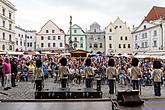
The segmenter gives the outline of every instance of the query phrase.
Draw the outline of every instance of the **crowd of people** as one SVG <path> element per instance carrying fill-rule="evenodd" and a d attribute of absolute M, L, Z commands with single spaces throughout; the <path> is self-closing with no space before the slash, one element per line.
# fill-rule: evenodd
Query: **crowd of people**
<path fill-rule="evenodd" d="M 154 85 L 154 93 L 157 97 L 161 95 L 161 86 L 163 86 L 165 68 L 163 62 L 159 60 L 150 61 L 149 59 L 139 59 L 132 57 L 112 57 L 94 56 L 90 56 L 86 58 L 81 57 L 73 59 L 69 57 L 63 57 L 59 58 L 55 57 L 51 58 L 47 57 L 43 58 L 29 58 L 11 57 L 5 56 L 0 58 L 0 70 L 1 86 L 6 90 L 11 89 L 11 87 L 16 87 L 18 82 L 26 82 L 28 81 L 35 82 L 36 79 L 41 78 L 42 80 L 46 80 L 49 78 L 53 78 L 55 83 L 59 83 L 60 79 L 66 77 L 69 84 L 76 85 L 80 84 L 84 82 L 87 88 L 92 88 L 93 82 L 95 78 L 100 78 L 103 85 L 104 84 L 109 84 L 109 93 L 114 95 L 116 83 L 117 84 L 122 87 L 125 87 L 125 85 L 130 85 L 135 90 L 139 90 L 140 85 L 146 86 L 147 85 Z"/>

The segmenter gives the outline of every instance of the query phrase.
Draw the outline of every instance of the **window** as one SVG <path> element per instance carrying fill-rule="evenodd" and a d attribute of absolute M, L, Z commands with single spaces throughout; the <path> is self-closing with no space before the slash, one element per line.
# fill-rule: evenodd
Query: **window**
<path fill-rule="evenodd" d="M 112 29 L 109 29 L 110 32 L 112 32 Z"/>
<path fill-rule="evenodd" d="M 80 40 L 83 41 L 83 37 L 81 37 Z"/>
<path fill-rule="evenodd" d="M 53 43 L 53 47 L 56 47 L 56 43 Z"/>
<path fill-rule="evenodd" d="M 137 35 L 135 35 L 135 40 L 137 40 Z"/>
<path fill-rule="evenodd" d="M 96 29 L 94 29 L 94 32 L 96 32 Z"/>
<path fill-rule="evenodd" d="M 3 40 L 5 40 L 5 33 L 3 33 Z"/>
<path fill-rule="evenodd" d="M 135 49 L 138 49 L 139 48 L 137 43 L 135 43 Z"/>
<path fill-rule="evenodd" d="M 44 47 L 44 43 L 41 43 L 41 47 Z"/>
<path fill-rule="evenodd" d="M 81 48 L 83 48 L 83 44 L 81 42 L 80 47 Z"/>
<path fill-rule="evenodd" d="M 52 44 L 48 43 L 48 47 L 51 47 L 51 45 Z"/>
<path fill-rule="evenodd" d="M 91 40 L 93 40 L 93 35 L 91 35 Z"/>
<path fill-rule="evenodd" d="M 127 36 L 125 36 L 125 40 L 127 40 Z"/>
<path fill-rule="evenodd" d="M 3 21 L 3 26 L 5 29 L 5 21 Z"/>
<path fill-rule="evenodd" d="M 98 44 L 94 44 L 94 48 L 98 48 Z"/>
<path fill-rule="evenodd" d="M 5 9 L 3 7 L 2 12 L 3 16 L 5 16 Z"/>
<path fill-rule="evenodd" d="M 48 29 L 47 31 L 46 29 L 46 33 L 49 33 Z"/>
<path fill-rule="evenodd" d="M 101 42 L 100 44 L 100 48 L 102 48 L 103 47 Z"/>
<path fill-rule="evenodd" d="M 154 36 L 157 36 L 157 30 L 154 30 Z"/>
<path fill-rule="evenodd" d="M 122 28 L 122 26 L 120 26 L 118 27 Z"/>
<path fill-rule="evenodd" d="M 121 48 L 121 44 L 119 44 L 119 48 Z"/>
<path fill-rule="evenodd" d="M 11 39 L 11 35 L 9 33 L 9 39 L 10 43 L 12 40 Z"/>
<path fill-rule="evenodd" d="M 148 43 L 146 41 L 145 43 L 145 47 L 147 48 L 148 47 Z"/>
<path fill-rule="evenodd" d="M 60 38 L 62 37 L 58 36 L 58 40 L 62 39 Z"/>
<path fill-rule="evenodd" d="M 5 45 L 3 45 L 2 48 L 2 50 L 5 50 Z"/>
<path fill-rule="evenodd" d="M 52 30 L 52 33 L 55 33 L 55 30 Z"/>
<path fill-rule="evenodd" d="M 130 48 L 130 44 L 128 44 L 128 48 Z"/>
<path fill-rule="evenodd" d="M 12 15 L 11 11 L 10 13 L 9 11 L 9 19 L 11 19 Z"/>
<path fill-rule="evenodd" d="M 28 41 L 27 45 L 29 48 L 30 45 Z"/>
<path fill-rule="evenodd" d="M 146 29 L 146 25 L 144 25 L 144 29 Z"/>
<path fill-rule="evenodd" d="M 112 36 L 109 36 L 109 40 L 112 40 Z"/>
<path fill-rule="evenodd" d="M 109 44 L 109 48 L 112 48 L 112 44 Z"/>
<path fill-rule="evenodd" d="M 145 33 L 145 38 L 147 38 L 147 33 Z"/>
<path fill-rule="evenodd" d="M 56 36 L 53 36 L 53 40 L 56 40 Z"/>
<path fill-rule="evenodd" d="M 92 44 L 90 42 L 89 48 L 92 48 Z"/>
<path fill-rule="evenodd" d="M 144 48 L 144 42 L 142 42 L 142 48 Z"/>
<path fill-rule="evenodd" d="M 10 50 L 12 50 L 12 46 L 10 44 L 9 49 Z"/>
<path fill-rule="evenodd" d="M 18 39 L 16 42 L 16 45 L 18 45 Z"/>
<path fill-rule="evenodd" d="M 157 47 L 157 41 L 153 41 L 153 47 Z"/>
<path fill-rule="evenodd" d="M 75 37 L 74 40 L 77 41 L 77 37 Z"/>
<path fill-rule="evenodd" d="M 23 34 L 21 37 L 23 38 Z"/>
<path fill-rule="evenodd" d="M 62 43 L 60 43 L 60 47 L 63 47 Z"/>
<path fill-rule="evenodd" d="M 22 46 L 22 41 L 20 41 L 20 46 Z"/>
<path fill-rule="evenodd" d="M 127 45 L 123 44 L 123 48 L 126 48 L 126 46 Z"/>
<path fill-rule="evenodd" d="M 24 42 L 24 46 L 26 46 L 26 42 Z"/>
<path fill-rule="evenodd" d="M 44 40 L 44 38 L 45 37 L 41 36 L 41 40 Z"/>
<path fill-rule="evenodd" d="M 74 30 L 74 33 L 77 33 L 77 30 Z"/>
<path fill-rule="evenodd" d="M 20 38 L 20 33 L 19 36 Z"/>
<path fill-rule="evenodd" d="M 30 47 L 32 47 L 32 42 L 30 42 Z"/>
<path fill-rule="evenodd" d="M 51 40 L 51 38 L 52 37 L 48 36 L 48 40 Z"/>
<path fill-rule="evenodd" d="M 12 30 L 12 26 L 13 25 L 9 24 L 9 30 Z"/>
<path fill-rule="evenodd" d="M 123 40 L 123 37 L 121 35 L 120 40 Z"/>
<path fill-rule="evenodd" d="M 117 27 L 119 26 L 115 26 L 115 29 L 119 28 Z"/>
<path fill-rule="evenodd" d="M 32 36 L 30 36 L 30 39 L 32 39 Z"/>
<path fill-rule="evenodd" d="M 100 40 L 100 36 L 98 36 L 98 40 Z"/>

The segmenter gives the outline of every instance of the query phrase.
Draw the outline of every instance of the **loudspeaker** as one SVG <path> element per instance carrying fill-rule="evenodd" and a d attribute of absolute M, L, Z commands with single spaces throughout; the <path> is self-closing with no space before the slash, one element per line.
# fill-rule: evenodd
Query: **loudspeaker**
<path fill-rule="evenodd" d="M 143 104 L 145 102 L 141 100 L 139 96 L 139 91 L 138 90 L 126 91 L 125 90 L 123 91 L 124 90 L 120 91 L 122 90 L 118 91 L 117 96 L 117 101 L 120 105 L 127 106 L 138 106 Z"/>

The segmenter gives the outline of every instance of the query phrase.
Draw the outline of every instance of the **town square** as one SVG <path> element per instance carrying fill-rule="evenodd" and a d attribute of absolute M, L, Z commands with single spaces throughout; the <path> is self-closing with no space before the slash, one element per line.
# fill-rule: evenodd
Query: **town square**
<path fill-rule="evenodd" d="M 76 0 L 60 0 L 62 1 L 54 0 L 41 1 L 33 0 L 0 0 L 0 110 L 25 110 L 29 109 L 34 110 L 79 110 L 96 110 L 100 109 L 107 110 L 164 110 L 165 104 L 165 2 L 161 0 L 154 1 L 146 0 L 147 1 L 139 0 L 132 1 L 128 0 L 123 1 L 115 0 L 107 0 L 103 1 L 95 0 Z"/>

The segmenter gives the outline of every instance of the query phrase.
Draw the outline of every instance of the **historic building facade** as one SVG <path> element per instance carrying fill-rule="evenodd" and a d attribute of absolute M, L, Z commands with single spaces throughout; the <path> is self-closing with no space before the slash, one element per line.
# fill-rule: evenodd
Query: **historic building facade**
<path fill-rule="evenodd" d="M 122 54 L 125 53 L 129 54 L 132 53 L 132 39 L 131 30 L 127 27 L 126 23 L 125 23 L 118 17 L 115 21 L 114 23 L 110 23 L 105 29 L 105 33 L 106 49 L 106 54 L 120 54 L 118 53 Z"/>
<path fill-rule="evenodd" d="M 35 51 L 36 49 L 36 31 L 34 30 L 26 30 L 17 26 L 15 28 L 15 50 L 22 51 Z"/>
<path fill-rule="evenodd" d="M 14 40 L 15 36 L 15 13 L 16 9 L 14 5 L 7 0 L 0 0 L 0 51 L 14 51 L 15 49 L 15 40 L 14 42 L 15 38 Z"/>
<path fill-rule="evenodd" d="M 86 50 L 86 37 L 85 33 L 82 29 L 81 27 L 76 24 L 75 23 L 72 27 L 71 25 L 71 34 L 70 32 L 70 28 L 67 34 L 66 35 L 66 44 L 69 45 L 70 40 L 72 43 L 72 47 L 77 50 L 78 49 L 82 50 Z"/>
<path fill-rule="evenodd" d="M 154 6 L 150 11 L 146 17 L 144 19 L 140 25 L 136 28 L 135 27 L 133 33 L 132 31 L 133 37 L 133 52 L 136 53 L 143 53 L 152 52 L 157 51 L 155 52 L 161 51 L 165 49 L 165 7 L 158 7 Z"/>
<path fill-rule="evenodd" d="M 100 29 L 100 25 L 96 22 L 94 22 L 94 23 L 90 25 L 90 31 L 89 29 L 86 33 L 87 37 L 87 50 L 91 52 L 97 53 L 98 52 L 104 53 L 105 51 L 105 32 Z"/>
<path fill-rule="evenodd" d="M 37 34 L 36 41 L 36 48 L 37 50 L 46 51 L 53 51 L 51 50 L 61 52 L 65 51 L 65 35 L 64 31 L 57 26 L 53 21 L 49 20 L 41 29 Z"/>

